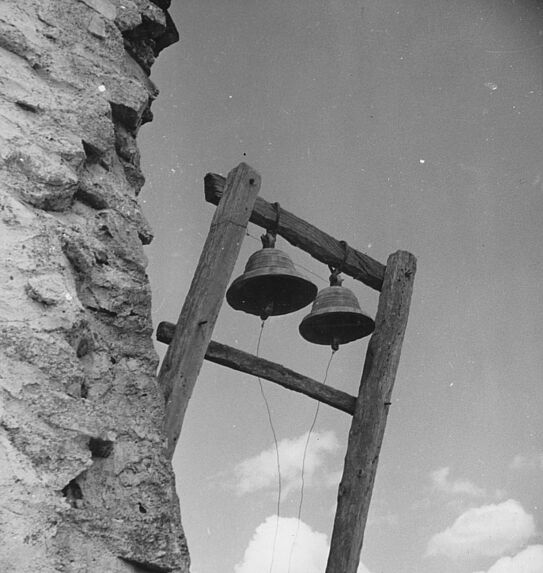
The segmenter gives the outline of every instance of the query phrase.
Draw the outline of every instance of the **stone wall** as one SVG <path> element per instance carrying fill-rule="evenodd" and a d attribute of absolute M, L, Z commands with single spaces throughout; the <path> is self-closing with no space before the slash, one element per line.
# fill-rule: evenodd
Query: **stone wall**
<path fill-rule="evenodd" d="M 89 572 L 188 572 L 189 559 L 178 508 L 171 465 L 163 453 L 164 400 L 156 381 L 157 357 L 152 346 L 151 297 L 143 248 L 153 237 L 136 200 L 143 183 L 136 138 L 139 127 L 153 118 L 149 108 L 158 91 L 147 76 L 156 54 L 179 37 L 163 0 L 0 0 L 0 540 L 0 571 L 12 573 Z"/>

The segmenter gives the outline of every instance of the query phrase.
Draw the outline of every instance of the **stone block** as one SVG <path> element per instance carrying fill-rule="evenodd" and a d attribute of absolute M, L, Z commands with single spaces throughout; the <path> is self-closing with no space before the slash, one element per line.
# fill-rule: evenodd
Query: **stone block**
<path fill-rule="evenodd" d="M 74 298 L 67 288 L 61 275 L 51 274 L 44 274 L 28 278 L 26 290 L 29 297 L 47 306 L 54 305 L 68 301 L 69 303 Z"/>
<path fill-rule="evenodd" d="M 34 206 L 45 210 L 60 211 L 67 209 L 72 204 L 73 196 L 77 188 L 78 180 L 77 174 L 70 167 L 66 166 L 59 156 L 47 152 L 43 149 L 35 145 L 31 145 L 24 149 L 20 149 L 11 153 L 6 160 L 7 165 L 11 168 L 18 171 L 27 177 L 28 183 L 20 186 L 19 191 L 21 197 L 26 201 Z"/>
<path fill-rule="evenodd" d="M 123 34 L 138 27 L 142 24 L 142 15 L 135 3 L 130 0 L 123 0 L 119 7 L 115 21 L 116 25 Z"/>
<path fill-rule="evenodd" d="M 106 28 L 105 24 L 103 19 L 97 15 L 93 15 L 90 19 L 87 28 L 90 33 L 95 36 L 101 39 L 105 39 L 107 35 Z"/>
<path fill-rule="evenodd" d="M 97 12 L 106 18 L 112 21 L 116 18 L 117 13 L 117 9 L 114 3 L 109 0 L 79 0 L 88 6 L 92 8 Z"/>

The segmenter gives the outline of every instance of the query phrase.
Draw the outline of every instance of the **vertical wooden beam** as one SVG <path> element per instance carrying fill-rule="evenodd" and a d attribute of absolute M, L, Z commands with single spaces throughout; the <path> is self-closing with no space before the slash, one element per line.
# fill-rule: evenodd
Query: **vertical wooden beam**
<path fill-rule="evenodd" d="M 343 473 L 338 492 L 338 502 L 327 565 L 326 573 L 355 573 L 358 567 L 369 506 L 395 378 L 400 356 L 402 343 L 407 323 L 416 265 L 416 258 L 408 252 L 399 251 L 389 256 L 376 317 L 376 329 L 369 343 L 348 441 Z"/>
<path fill-rule="evenodd" d="M 246 164 L 242 163 L 228 174 L 225 193 L 215 212 L 205 244 L 171 342 L 161 368 L 158 379 L 166 397 L 166 410 L 165 431 L 168 439 L 167 452 L 172 458 L 179 437 L 186 409 L 202 364 L 226 290 L 232 274 L 260 186 L 260 175 Z"/>

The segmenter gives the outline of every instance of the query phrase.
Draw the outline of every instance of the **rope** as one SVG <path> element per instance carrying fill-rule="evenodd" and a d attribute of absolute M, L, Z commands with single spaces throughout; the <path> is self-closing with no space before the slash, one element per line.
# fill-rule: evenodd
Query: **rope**
<path fill-rule="evenodd" d="M 313 419 L 308 434 L 305 445 L 302 459 L 301 478 L 300 500 L 298 509 L 296 530 L 289 554 L 288 567 L 287 573 L 290 573 L 291 567 L 291 562 L 299 530 L 304 496 L 305 480 L 305 465 L 308 448 L 311 436 L 317 421 L 320 408 L 320 402 L 317 402 L 317 404 Z M 331 355 L 327 364 L 323 381 L 324 386 L 326 384 L 331 363 L 336 351 L 335 349 L 332 349 Z"/>
<path fill-rule="evenodd" d="M 276 456 L 278 482 L 277 515 L 276 524 L 272 549 L 272 555 L 270 564 L 269 573 L 272 573 L 274 564 L 275 552 L 278 535 L 280 513 L 281 495 L 282 484 L 281 475 L 280 461 L 277 437 L 273 422 L 269 403 L 265 393 L 261 378 L 257 377 L 259 384 L 260 390 L 266 409 L 269 423 L 273 437 Z M 256 355 L 258 358 L 260 350 L 260 346 L 265 322 L 266 321 L 262 320 L 257 344 Z"/>

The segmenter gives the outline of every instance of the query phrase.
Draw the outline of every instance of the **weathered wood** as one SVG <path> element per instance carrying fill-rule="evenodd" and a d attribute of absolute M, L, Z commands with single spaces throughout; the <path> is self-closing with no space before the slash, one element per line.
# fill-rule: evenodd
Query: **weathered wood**
<path fill-rule="evenodd" d="M 376 318 L 376 329 L 369 343 L 348 441 L 343 473 L 338 492 L 338 501 L 326 573 L 355 573 L 358 567 L 369 506 L 394 383 L 407 322 L 417 260 L 409 253 L 400 251 L 389 256 Z"/>
<path fill-rule="evenodd" d="M 342 243 L 311 224 L 301 219 L 281 208 L 277 233 L 293 245 L 305 251 L 319 261 L 328 265 L 337 266 L 343 263 L 342 272 L 360 281 L 374 289 L 380 291 L 382 287 L 386 266 L 371 257 L 348 246 L 346 257 Z M 258 196 L 250 218 L 251 222 L 264 228 L 275 228 L 277 214 L 274 206 Z M 205 197 L 208 202 L 217 205 L 223 193 L 225 182 L 225 178 L 217 174 L 210 173 L 205 176 L 204 183 Z"/>
<path fill-rule="evenodd" d="M 232 369 L 265 379 L 278 384 L 286 388 L 303 394 L 342 411 L 352 415 L 354 411 L 356 398 L 344 392 L 323 384 L 278 364 L 231 347 L 211 340 L 206 351 L 205 359 L 211 362 L 226 366 Z M 158 325 L 156 337 L 158 341 L 169 344 L 173 337 L 175 329 L 175 324 L 167 322 L 162 322 Z"/>
<path fill-rule="evenodd" d="M 250 215 L 260 188 L 260 175 L 247 165 L 242 163 L 229 173 L 224 194 L 214 215 L 204 247 L 178 321 L 178 325 L 163 362 L 158 378 L 165 395 L 166 403 L 165 431 L 168 439 L 167 452 L 172 457 L 181 429 L 186 409 L 206 352 L 213 330 L 246 230 Z"/>

